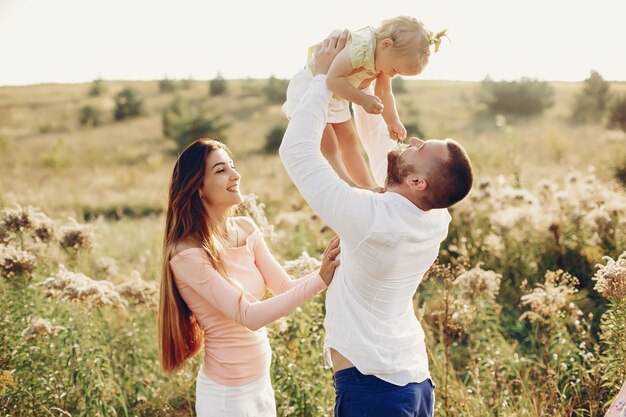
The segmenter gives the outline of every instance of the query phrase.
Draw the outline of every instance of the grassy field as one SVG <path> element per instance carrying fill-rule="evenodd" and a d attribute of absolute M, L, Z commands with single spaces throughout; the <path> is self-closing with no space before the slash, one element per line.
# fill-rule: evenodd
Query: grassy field
<path fill-rule="evenodd" d="M 268 104 L 262 92 L 267 80 L 229 80 L 226 94 L 210 98 L 207 82 L 195 81 L 173 93 L 161 93 L 157 82 L 106 82 L 103 95 L 89 98 L 89 84 L 0 87 L 0 207 L 4 221 L 19 210 L 34 218 L 43 218 L 35 209 L 14 208 L 35 206 L 56 224 L 56 238 L 42 242 L 32 225 L 0 234 L 0 258 L 16 248 L 34 254 L 30 271 L 9 275 L 6 261 L 0 271 L 0 410 L 3 416 L 117 416 L 192 415 L 195 377 L 200 357 L 172 377 L 158 369 L 155 331 L 154 284 L 159 280 L 160 252 L 167 187 L 176 154 L 176 144 L 162 134 L 161 112 L 180 94 L 230 124 L 223 138 L 234 153 L 244 194 L 255 194 L 269 223 L 275 227 L 270 246 L 282 263 L 299 258 L 303 251 L 317 257 L 332 233 L 308 208 L 288 177 L 276 155 L 263 152 L 265 137 L 274 125 L 287 125 L 279 104 Z M 626 166 L 626 133 L 605 129 L 603 121 L 574 127 L 568 121 L 575 95 L 583 88 L 581 83 L 553 83 L 555 105 L 539 117 L 522 120 L 477 117 L 480 83 L 444 81 L 405 81 L 407 92 L 396 96 L 402 121 L 419 124 L 427 138 L 453 137 L 462 142 L 469 153 L 478 179 L 469 199 L 452 210 L 453 221 L 448 239 L 442 244 L 440 260 L 415 297 L 416 312 L 424 324 L 437 391 L 437 416 L 600 416 L 626 377 L 626 291 L 626 261 L 616 261 L 626 249 L 626 190 L 615 178 L 616 168 Z M 278 326 L 269 327 L 275 356 L 272 371 L 280 416 L 323 416 L 332 414 L 333 396 L 330 371 L 321 360 L 323 298 L 309 303 Z M 60 299 L 57 291 L 35 285 L 60 274 L 59 264 L 99 281 L 108 281 L 122 297 L 119 303 L 104 289 L 101 302 Z M 143 97 L 146 109 L 141 116 L 120 121 L 113 120 L 114 95 L 128 85 Z M 102 111 L 102 125 L 81 128 L 77 114 L 87 104 Z M 86 241 L 75 246 L 63 244 L 63 235 L 79 228 Z M 597 288 L 604 278 L 618 280 L 617 289 Z M 294 276 L 310 267 L 305 257 L 294 265 Z M 611 83 L 612 93 L 626 94 L 626 83 Z M 48 320 L 31 333 L 27 331 L 39 319 Z M 136 282 L 136 290 L 124 292 L 126 282 Z M 70 217 L 87 228 L 71 223 Z"/>

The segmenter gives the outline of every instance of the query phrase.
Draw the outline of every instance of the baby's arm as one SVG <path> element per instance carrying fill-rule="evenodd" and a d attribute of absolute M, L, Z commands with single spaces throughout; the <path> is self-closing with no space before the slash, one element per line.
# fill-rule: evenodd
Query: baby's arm
<path fill-rule="evenodd" d="M 354 69 L 351 62 L 349 48 L 344 48 L 336 57 L 333 61 L 328 71 L 327 78 L 327 84 L 328 88 L 341 97 L 345 99 L 361 106 L 369 113 L 376 114 L 380 114 L 383 110 L 383 105 L 381 101 L 378 97 L 367 94 L 350 84 L 347 78 Z"/>
<path fill-rule="evenodd" d="M 391 82 L 391 77 L 386 74 L 379 74 L 376 80 L 375 89 L 375 95 L 379 97 L 383 103 L 384 107 L 382 114 L 383 118 L 387 124 L 390 137 L 395 140 L 402 141 L 406 139 L 407 132 L 400 120 L 396 107 L 395 98 L 392 91 Z"/>

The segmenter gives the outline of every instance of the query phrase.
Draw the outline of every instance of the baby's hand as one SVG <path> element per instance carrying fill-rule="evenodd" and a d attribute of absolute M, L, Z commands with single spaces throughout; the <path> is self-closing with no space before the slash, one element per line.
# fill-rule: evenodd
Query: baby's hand
<path fill-rule="evenodd" d="M 407 132 L 405 128 L 402 123 L 398 119 L 388 125 L 388 130 L 390 138 L 397 141 L 404 141 L 407 136 Z"/>
<path fill-rule="evenodd" d="M 366 112 L 372 114 L 380 114 L 383 112 L 384 106 L 380 98 L 376 96 L 372 95 L 366 95 L 361 104 L 361 105 Z"/>

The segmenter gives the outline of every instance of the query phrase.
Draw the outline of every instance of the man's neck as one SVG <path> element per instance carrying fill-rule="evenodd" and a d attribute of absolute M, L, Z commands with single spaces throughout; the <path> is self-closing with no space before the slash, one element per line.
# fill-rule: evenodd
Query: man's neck
<path fill-rule="evenodd" d="M 395 185 L 397 186 L 391 186 L 386 189 L 386 192 L 393 192 L 399 194 L 404 197 L 417 207 L 423 211 L 428 211 L 431 207 L 427 204 L 421 199 L 417 196 L 411 193 L 409 189 L 406 187 Z"/>

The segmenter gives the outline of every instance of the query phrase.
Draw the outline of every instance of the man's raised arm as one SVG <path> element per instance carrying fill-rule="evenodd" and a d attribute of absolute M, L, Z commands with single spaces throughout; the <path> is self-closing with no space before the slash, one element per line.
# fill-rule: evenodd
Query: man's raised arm
<path fill-rule="evenodd" d="M 345 241 L 356 239 L 371 225 L 371 210 L 374 194 L 368 191 L 352 188 L 341 180 L 321 153 L 320 144 L 326 121 L 331 94 L 326 85 L 326 78 L 323 73 L 314 77 L 292 116 L 280 147 L 279 154 L 288 173 L 302 195 L 315 212 Z M 345 37 L 340 48 L 336 37 L 325 39 L 321 52 L 327 55 L 316 55 L 316 72 L 324 72 L 328 69 L 320 67 L 326 63 L 324 59 L 332 58 L 345 44 Z M 329 39 L 335 46 L 329 45 Z"/>

